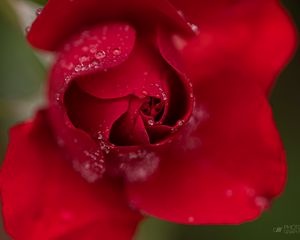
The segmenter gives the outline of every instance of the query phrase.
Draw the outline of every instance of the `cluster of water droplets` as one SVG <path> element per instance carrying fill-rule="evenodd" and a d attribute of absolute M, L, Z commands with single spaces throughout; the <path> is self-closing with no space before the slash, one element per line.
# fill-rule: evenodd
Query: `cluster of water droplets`
<path fill-rule="evenodd" d="M 246 198 L 252 199 L 253 203 L 252 207 L 253 206 L 257 208 L 261 211 L 262 211 L 269 207 L 270 202 L 266 197 L 259 195 L 257 195 L 257 193 L 254 188 L 246 186 L 239 186 L 237 189 L 233 188 L 229 188 L 225 190 L 225 196 L 229 199 L 233 198 L 241 194 L 244 195 L 246 195 Z"/>
<path fill-rule="evenodd" d="M 90 151 L 84 150 L 83 153 L 85 156 L 86 160 L 81 162 L 76 160 L 73 160 L 73 166 L 75 170 L 79 172 L 86 181 L 90 182 L 94 182 L 103 176 L 105 169 L 104 165 L 105 163 L 103 156 L 103 155 L 100 150 Z"/>
<path fill-rule="evenodd" d="M 121 54 L 123 58 L 128 56 L 128 34 L 124 34 L 116 33 L 116 37 L 119 39 L 118 46 L 113 47 L 107 44 L 108 38 L 108 28 L 109 27 L 105 26 L 101 29 L 102 33 L 100 35 L 91 33 L 92 32 L 88 30 L 84 31 L 78 36 L 74 39 L 65 45 L 62 52 L 62 56 L 75 49 L 78 54 L 69 59 L 65 57 L 60 57 L 60 64 L 61 68 L 65 69 L 65 82 L 67 83 L 73 78 L 82 73 L 92 72 L 96 70 L 101 68 L 101 72 L 102 71 L 106 72 L 108 67 L 112 67 L 120 61 Z M 119 31 L 128 32 L 130 28 L 129 25 L 124 25 L 119 27 Z M 126 47 L 127 51 L 124 51 Z"/>
<path fill-rule="evenodd" d="M 40 16 L 43 10 L 43 8 L 38 8 L 35 10 L 35 14 L 38 18 L 39 14 Z M 31 28 L 31 26 L 27 26 L 25 29 L 25 33 L 28 34 L 30 32 Z"/>
<path fill-rule="evenodd" d="M 160 159 L 154 152 L 151 152 L 144 149 L 139 149 L 141 150 L 134 151 L 127 153 L 119 153 L 118 157 L 119 157 L 121 163 L 120 166 L 120 170 L 123 172 L 126 179 L 131 182 L 138 182 L 147 180 L 157 169 L 159 165 Z"/>
<path fill-rule="evenodd" d="M 191 116 L 189 120 L 186 125 L 186 129 L 185 134 L 184 133 L 183 137 L 185 140 L 185 144 L 183 144 L 183 148 L 186 150 L 190 150 L 197 149 L 202 143 L 202 139 L 198 136 L 197 131 L 200 125 L 202 124 L 209 119 L 209 114 L 207 110 L 204 106 L 197 106 L 194 104 L 195 105 Z"/>

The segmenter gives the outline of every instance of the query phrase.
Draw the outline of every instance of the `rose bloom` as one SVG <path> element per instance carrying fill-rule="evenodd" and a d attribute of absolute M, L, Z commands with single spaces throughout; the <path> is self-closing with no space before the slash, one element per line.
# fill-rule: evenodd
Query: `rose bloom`
<path fill-rule="evenodd" d="M 56 58 L 49 75 L 48 88 L 48 105 L 31 120 L 12 128 L 10 135 L 10 141 L 0 177 L 4 221 L 7 232 L 16 240 L 81 239 L 123 240 L 132 239 L 138 225 L 144 216 L 152 216 L 169 221 L 185 224 L 238 224 L 257 218 L 283 190 L 286 179 L 286 166 L 284 149 L 274 122 L 268 100 L 275 78 L 291 56 L 295 47 L 295 31 L 287 14 L 276 0 L 205 1 L 193 0 L 108 0 L 50 0 L 34 22 L 28 35 L 28 40 L 35 48 L 55 52 Z"/>

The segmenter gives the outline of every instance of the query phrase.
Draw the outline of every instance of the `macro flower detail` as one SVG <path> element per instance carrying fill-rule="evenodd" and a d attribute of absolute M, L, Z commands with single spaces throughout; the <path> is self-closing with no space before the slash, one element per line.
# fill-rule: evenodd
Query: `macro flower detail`
<path fill-rule="evenodd" d="M 268 102 L 268 95 L 278 74 L 291 56 L 295 47 L 295 33 L 289 18 L 277 1 L 216 1 L 174 0 L 170 1 L 106 0 L 50 0 L 32 25 L 27 37 L 33 47 L 53 52 L 56 57 L 50 72 L 48 82 L 48 105 L 31 120 L 13 128 L 10 135 L 10 142 L 0 178 L 3 213 L 7 231 L 15 239 L 132 239 L 136 228 L 143 217 L 141 213 L 174 222 L 186 224 L 237 224 L 257 218 L 283 190 L 286 177 L 286 167 L 284 150 L 272 116 L 272 112 Z"/>

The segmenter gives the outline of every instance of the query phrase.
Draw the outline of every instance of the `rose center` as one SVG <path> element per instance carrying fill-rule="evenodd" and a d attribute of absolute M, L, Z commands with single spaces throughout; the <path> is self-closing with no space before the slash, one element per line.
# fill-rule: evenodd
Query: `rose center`
<path fill-rule="evenodd" d="M 145 101 L 140 108 L 141 115 L 143 118 L 145 124 L 152 125 L 155 123 L 160 121 L 163 115 L 165 106 L 164 102 L 161 101 L 161 99 L 153 97 L 147 97 Z"/>

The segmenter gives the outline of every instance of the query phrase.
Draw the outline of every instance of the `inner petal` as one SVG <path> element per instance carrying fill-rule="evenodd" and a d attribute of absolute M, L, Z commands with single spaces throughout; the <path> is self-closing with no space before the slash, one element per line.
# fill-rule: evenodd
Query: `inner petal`
<path fill-rule="evenodd" d="M 143 100 L 133 96 L 131 96 L 129 103 L 128 111 L 124 114 L 113 124 L 110 135 L 110 141 L 115 144 L 119 146 L 138 145 L 149 144 L 149 138 L 147 133 L 141 116 L 139 110 L 143 102 Z"/>
<path fill-rule="evenodd" d="M 157 123 L 159 124 L 160 123 L 165 111 L 165 102 L 158 98 L 154 97 L 147 97 L 146 99 L 145 97 L 144 103 L 141 105 L 140 110 L 141 115 L 143 118 L 145 124 L 150 126 L 155 124 Z"/>
<path fill-rule="evenodd" d="M 137 40 L 133 50 L 127 60 L 119 66 L 90 75 L 82 77 L 78 79 L 78 84 L 84 91 L 93 96 L 104 99 L 111 98 L 118 98 L 130 95 L 134 95 L 138 97 L 152 96 L 156 96 L 160 98 L 166 98 L 166 88 L 165 84 L 166 72 L 168 68 L 167 64 L 163 60 L 160 55 L 150 43 L 148 44 L 146 39 Z"/>
<path fill-rule="evenodd" d="M 128 107 L 128 102 L 129 98 L 127 97 L 115 99 L 99 99 L 92 96 L 82 91 L 78 86 L 74 81 L 68 89 L 65 95 L 64 99 L 64 103 L 69 117 L 74 126 L 78 128 L 82 129 L 87 132 L 92 136 L 96 136 L 100 131 L 104 138 L 108 138 L 109 134 L 111 128 L 113 123 L 123 114 L 127 111 Z"/>

